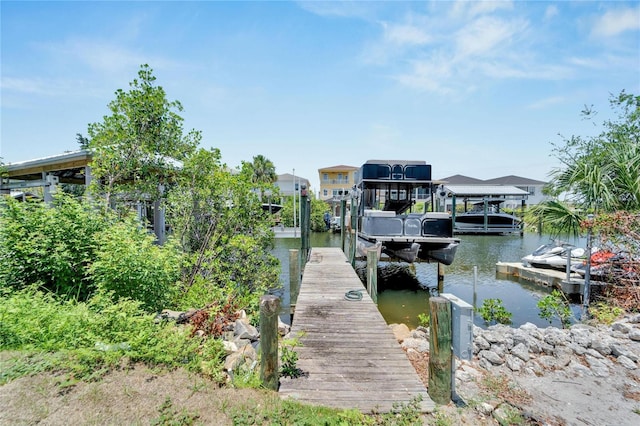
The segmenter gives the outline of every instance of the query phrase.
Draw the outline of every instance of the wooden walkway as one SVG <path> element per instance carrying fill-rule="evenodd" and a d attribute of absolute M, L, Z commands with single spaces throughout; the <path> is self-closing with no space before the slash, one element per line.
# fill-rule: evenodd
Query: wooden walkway
<path fill-rule="evenodd" d="M 420 379 L 372 300 L 364 290 L 361 301 L 345 300 L 345 292 L 364 287 L 340 248 L 313 248 L 309 260 L 305 268 L 292 325 L 292 334 L 299 336 L 300 346 L 294 348 L 299 357 L 297 365 L 303 372 L 304 376 L 295 379 L 281 378 L 279 391 L 282 398 L 292 398 L 302 402 L 338 408 L 356 408 L 365 413 L 391 411 L 394 403 L 407 404 L 418 395 L 422 396 L 421 408 L 423 412 L 432 412 L 435 407 Z"/>

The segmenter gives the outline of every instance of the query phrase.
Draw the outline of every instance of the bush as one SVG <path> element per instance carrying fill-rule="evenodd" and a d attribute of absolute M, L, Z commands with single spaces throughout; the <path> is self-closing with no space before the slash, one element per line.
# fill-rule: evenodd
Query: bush
<path fill-rule="evenodd" d="M 102 368 L 116 366 L 124 355 L 130 360 L 169 367 L 181 366 L 216 377 L 220 376 L 225 353 L 220 340 L 191 338 L 191 329 L 166 322 L 156 323 L 153 316 L 146 313 L 139 302 L 123 298 L 114 304 L 112 295 L 99 292 L 87 302 L 77 302 L 70 300 L 59 300 L 53 295 L 29 289 L 0 296 L 0 349 L 8 350 L 59 352 L 60 356 L 48 361 L 47 369 L 58 368 L 70 370 L 83 378 Z"/>
<path fill-rule="evenodd" d="M 512 313 L 508 312 L 504 307 L 500 299 L 487 299 L 483 301 L 483 304 L 477 310 L 478 312 L 487 324 L 494 322 L 505 324 L 510 324 L 511 322 Z"/>
<path fill-rule="evenodd" d="M 116 298 L 130 298 L 141 302 L 142 306 L 150 311 L 156 311 L 166 307 L 173 298 L 176 290 L 176 282 L 179 278 L 182 258 L 179 248 L 169 240 L 164 246 L 154 245 L 155 238 L 140 227 L 136 218 L 129 217 L 111 227 L 96 234 L 95 239 L 100 248 L 88 272 L 96 288 L 107 293 L 111 292 Z"/>
<path fill-rule="evenodd" d="M 86 267 L 91 263 L 96 251 L 96 243 L 93 237 L 95 233 L 108 227 L 110 221 L 89 206 L 78 202 L 72 198 L 61 194 L 56 197 L 53 209 L 42 203 L 28 202 L 23 203 L 10 199 L 5 199 L 0 207 L 0 281 L 0 287 L 20 289 L 36 283 L 58 294 L 85 300 L 92 292 L 93 286 L 86 274 Z"/>

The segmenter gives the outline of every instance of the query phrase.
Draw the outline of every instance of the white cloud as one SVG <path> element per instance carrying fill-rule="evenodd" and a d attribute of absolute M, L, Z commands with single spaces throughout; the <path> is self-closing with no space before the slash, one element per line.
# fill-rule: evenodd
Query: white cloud
<path fill-rule="evenodd" d="M 414 25 L 408 24 L 400 24 L 398 25 L 383 23 L 384 35 L 385 40 L 398 45 L 423 45 L 429 43 L 432 39 L 425 30 Z"/>
<path fill-rule="evenodd" d="M 515 35 L 526 30 L 528 24 L 520 20 L 508 21 L 490 17 L 482 17 L 472 22 L 469 26 L 462 29 L 455 35 L 456 49 L 459 56 L 466 57 L 486 54 L 493 57 L 498 51 L 511 44 Z"/>
<path fill-rule="evenodd" d="M 545 20 L 549 20 L 553 18 L 559 14 L 558 6 L 554 5 L 550 5 L 546 8 L 544 18 Z"/>
<path fill-rule="evenodd" d="M 610 10 L 596 20 L 592 29 L 592 35 L 608 37 L 615 36 L 626 31 L 640 30 L 640 5 L 635 8 L 629 8 L 613 10 Z"/>
<path fill-rule="evenodd" d="M 501 10 L 509 10 L 513 9 L 513 1 L 479 1 L 457 0 L 453 5 L 451 11 L 451 15 L 455 17 L 466 17 L 471 18 L 492 13 Z"/>

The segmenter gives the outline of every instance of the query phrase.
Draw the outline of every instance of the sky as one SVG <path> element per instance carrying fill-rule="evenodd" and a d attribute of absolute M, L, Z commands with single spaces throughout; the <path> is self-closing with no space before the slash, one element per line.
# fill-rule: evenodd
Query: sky
<path fill-rule="evenodd" d="M 614 117 L 608 101 L 622 91 L 640 95 L 640 1 L 501 1 L 493 2 L 437 1 L 402 2 L 398 1 L 248 2 L 195 1 L 189 2 L 147 1 L 0 1 L 1 34 L 0 155 L 6 164 L 77 150 L 76 133 L 87 135 L 88 124 L 102 121 L 118 89 L 127 90 L 142 64 L 149 64 L 170 101 L 180 100 L 185 133 L 192 129 L 202 131 L 202 148 L 220 148 L 223 162 L 234 168 L 260 154 L 274 162 L 277 174 L 294 173 L 309 180 L 313 191 L 319 191 L 318 169 L 338 165 L 360 166 L 369 159 L 423 160 L 432 165 L 434 179 L 460 174 L 484 180 L 509 175 L 547 181 L 552 170 L 560 166 L 552 151 L 571 135 L 591 136 L 599 133 L 603 122 Z M 586 106 L 598 112 L 593 122 L 584 120 L 581 115 Z"/>

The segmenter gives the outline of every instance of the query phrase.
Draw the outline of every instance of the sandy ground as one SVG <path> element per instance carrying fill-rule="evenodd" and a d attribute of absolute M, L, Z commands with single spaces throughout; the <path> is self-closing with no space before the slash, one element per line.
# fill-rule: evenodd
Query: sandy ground
<path fill-rule="evenodd" d="M 0 425 L 61 425 L 184 424 L 227 425 L 232 423 L 231 412 L 251 413 L 260 404 L 272 404 L 277 397 L 276 393 L 246 389 L 220 389 L 212 382 L 184 371 L 158 372 L 143 366 L 137 366 L 112 372 L 95 382 L 79 382 L 69 385 L 67 376 L 47 373 L 14 380 L 0 387 Z M 576 377 L 567 377 L 563 371 L 550 372 L 542 376 L 513 374 L 503 375 L 489 375 L 471 362 L 469 369 L 476 377 L 457 386 L 456 391 L 468 405 L 465 409 L 454 403 L 438 407 L 435 413 L 424 416 L 424 424 L 455 425 L 495 425 L 499 424 L 490 411 L 516 408 L 525 416 L 502 418 L 512 419 L 512 424 L 547 425 L 578 425 L 619 426 L 640 424 L 640 373 L 619 368 L 609 377 L 597 377 L 586 374 Z M 425 356 L 410 358 L 422 379 L 427 381 L 428 363 Z M 520 424 L 513 419 L 525 419 Z"/>

